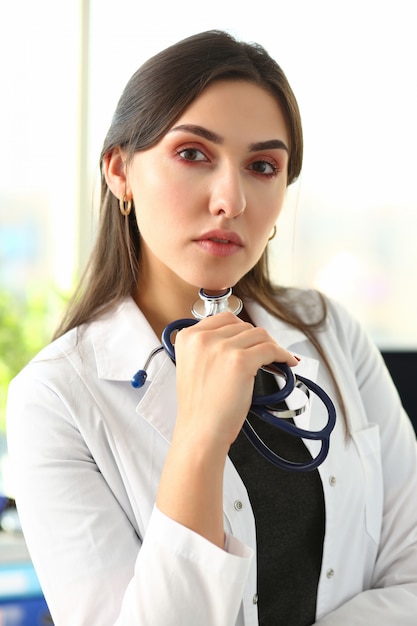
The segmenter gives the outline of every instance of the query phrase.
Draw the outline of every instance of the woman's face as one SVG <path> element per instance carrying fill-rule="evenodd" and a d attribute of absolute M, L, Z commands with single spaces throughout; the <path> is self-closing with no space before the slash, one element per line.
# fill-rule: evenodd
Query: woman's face
<path fill-rule="evenodd" d="M 203 288 L 207 291 L 219 291 L 233 285 L 256 264 L 266 245 L 282 207 L 286 193 L 289 137 L 284 117 L 274 97 L 265 90 L 249 82 L 223 81 L 210 85 L 189 107 L 157 145 L 134 156 L 127 170 L 127 190 L 133 197 L 141 240 L 141 289 L 151 284 L 172 289 Z"/>

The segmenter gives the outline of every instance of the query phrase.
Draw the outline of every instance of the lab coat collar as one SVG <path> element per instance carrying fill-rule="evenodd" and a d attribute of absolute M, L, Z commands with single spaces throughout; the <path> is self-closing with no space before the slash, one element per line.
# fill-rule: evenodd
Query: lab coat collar
<path fill-rule="evenodd" d="M 138 370 L 143 368 L 151 352 L 161 344 L 147 320 L 132 298 L 126 298 L 107 314 L 92 324 L 91 330 L 98 375 L 101 379 L 126 382 L 131 380 L 133 376 Z M 147 369 L 147 378 L 143 387 L 133 390 L 138 402 L 136 412 L 149 422 L 167 441 L 171 440 L 175 422 L 176 410 L 175 367 L 166 353 L 162 352 L 154 358 Z"/>
<path fill-rule="evenodd" d="M 160 345 L 160 341 L 154 332 L 144 315 L 131 297 L 127 297 L 108 313 L 104 315 L 92 324 L 92 337 L 99 378 L 117 381 L 130 380 L 135 372 L 143 366 L 152 350 Z M 267 312 L 255 303 L 250 302 L 245 304 L 251 318 L 256 325 L 267 329 L 273 336 L 277 337 L 281 345 L 288 349 L 292 346 L 306 340 L 305 335 L 299 330 L 291 327 Z"/>
<path fill-rule="evenodd" d="M 153 349 L 161 343 L 146 319 L 132 298 L 126 298 L 114 309 L 93 324 L 93 342 L 99 378 L 116 381 L 130 381 L 135 373 L 143 367 Z M 176 415 L 175 367 L 164 351 L 154 358 L 148 369 L 148 375 L 146 383 L 142 388 L 137 390 L 138 398 L 137 412 L 150 422 L 167 441 L 171 441 Z M 300 331 L 291 327 L 263 310 L 259 305 L 252 302 L 247 304 L 249 314 L 256 325 L 264 327 L 279 340 L 280 344 L 289 349 L 306 341 L 305 335 Z M 317 377 L 318 362 L 314 359 L 303 357 L 301 363 L 296 367 L 298 373 L 315 381 Z M 298 426 L 309 427 L 309 410 L 296 420 Z M 291 409 L 291 402 L 287 401 Z"/>
<path fill-rule="evenodd" d="M 135 372 L 143 367 L 151 351 L 158 346 L 160 342 L 144 315 L 131 297 L 127 297 L 113 309 L 92 324 L 91 332 L 97 367 L 98 377 L 105 380 L 124 381 L 130 380 Z"/>

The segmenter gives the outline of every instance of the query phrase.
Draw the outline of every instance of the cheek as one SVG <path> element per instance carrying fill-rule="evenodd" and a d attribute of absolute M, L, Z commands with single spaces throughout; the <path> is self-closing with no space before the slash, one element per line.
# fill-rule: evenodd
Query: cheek
<path fill-rule="evenodd" d="M 274 194 L 272 198 L 265 197 L 262 203 L 259 204 L 259 208 L 252 220 L 252 226 L 259 236 L 260 238 L 263 235 L 268 238 L 281 213 L 285 197 L 285 193 Z"/>
<path fill-rule="evenodd" d="M 140 212 L 148 216 L 153 216 L 155 220 L 162 223 L 177 223 L 187 218 L 190 210 L 195 204 L 194 194 L 189 184 L 179 182 L 177 177 L 170 176 L 170 171 L 166 169 L 163 173 L 153 171 L 145 176 L 137 178 L 138 182 L 135 186 L 134 193 L 135 205 L 138 211 L 138 219 L 140 219 Z"/>
<path fill-rule="evenodd" d="M 150 244 L 154 245 L 172 238 L 172 234 L 181 232 L 190 221 L 190 214 L 186 207 L 186 192 L 180 191 L 168 185 L 161 184 L 160 179 L 157 185 L 153 186 L 147 185 L 137 191 L 135 198 L 136 219 L 141 236 Z M 166 246 L 165 242 L 162 246 Z"/>

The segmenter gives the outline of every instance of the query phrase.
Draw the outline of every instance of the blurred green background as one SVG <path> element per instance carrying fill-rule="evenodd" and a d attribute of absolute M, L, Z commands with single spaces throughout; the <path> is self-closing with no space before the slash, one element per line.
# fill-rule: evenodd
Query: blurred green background
<path fill-rule="evenodd" d="M 54 289 L 43 286 L 38 288 L 34 286 L 25 295 L 18 296 L 6 290 L 0 290 L 0 436 L 5 434 L 7 389 L 11 380 L 29 361 L 37 352 L 49 342 L 56 326 L 59 314 L 63 309 L 66 297 Z"/>

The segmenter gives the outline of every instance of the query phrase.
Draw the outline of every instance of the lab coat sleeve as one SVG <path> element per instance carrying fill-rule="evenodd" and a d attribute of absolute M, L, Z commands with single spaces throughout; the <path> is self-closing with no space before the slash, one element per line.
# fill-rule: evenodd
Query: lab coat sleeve
<path fill-rule="evenodd" d="M 232 626 L 236 620 L 252 556 L 250 549 L 229 536 L 222 550 L 154 509 L 142 542 L 135 531 L 128 512 L 121 506 L 115 489 L 106 480 L 72 419 L 73 407 L 68 407 L 56 391 L 34 377 L 29 369 L 12 382 L 9 392 L 7 417 L 9 452 L 15 475 L 15 493 L 22 525 L 30 553 L 54 621 L 57 626 L 123 626 L 159 624 L 166 626 L 213 626 Z M 77 404 L 77 386 L 73 380 L 66 380 L 73 389 L 73 403 Z"/>
<path fill-rule="evenodd" d="M 141 558 L 137 559 L 134 576 L 125 595 L 124 602 L 117 626 L 132 623 L 143 624 L 163 623 L 168 626 L 204 624 L 229 626 L 235 624 L 243 593 L 248 571 L 246 567 L 242 567 L 242 558 L 249 566 L 251 551 L 230 535 L 226 537 L 225 550 L 221 551 L 203 538 L 166 517 L 155 508 L 152 515 L 152 519 L 141 550 Z M 163 612 L 157 612 L 154 602 L 138 601 L 143 597 L 153 597 L 158 604 L 163 598 L 168 600 Z M 163 621 L 158 622 L 158 614 Z"/>
<path fill-rule="evenodd" d="M 354 372 L 368 421 L 379 426 L 384 495 L 381 534 L 371 588 L 353 597 L 340 607 L 317 621 L 318 626 L 367 626 L 374 624 L 389 626 L 395 623 L 404 626 L 415 626 L 417 622 L 417 451 L 415 435 L 410 421 L 401 407 L 398 395 L 379 352 L 354 320 L 337 306 L 332 309 L 333 321 L 338 338 Z"/>

